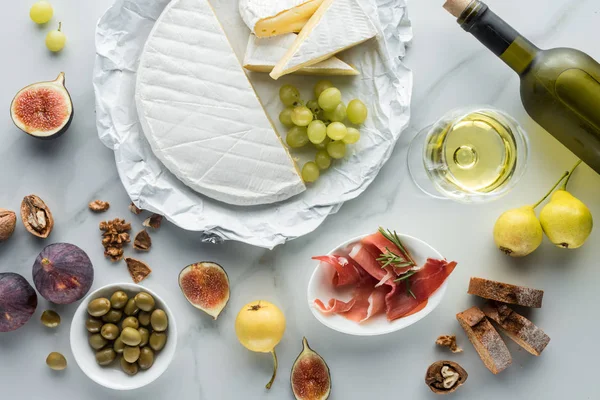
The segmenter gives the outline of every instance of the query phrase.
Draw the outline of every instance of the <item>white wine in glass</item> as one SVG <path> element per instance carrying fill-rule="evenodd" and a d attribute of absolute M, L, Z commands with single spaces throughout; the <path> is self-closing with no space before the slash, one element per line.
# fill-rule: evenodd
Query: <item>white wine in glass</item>
<path fill-rule="evenodd" d="M 517 122 L 504 112 L 488 107 L 475 107 L 451 111 L 434 124 L 420 132 L 414 140 L 409 151 L 409 165 L 411 174 L 419 187 L 427 193 L 437 197 L 441 196 L 463 202 L 471 203 L 488 201 L 499 197 L 508 192 L 517 182 L 525 170 L 528 153 L 528 144 L 526 135 Z"/>

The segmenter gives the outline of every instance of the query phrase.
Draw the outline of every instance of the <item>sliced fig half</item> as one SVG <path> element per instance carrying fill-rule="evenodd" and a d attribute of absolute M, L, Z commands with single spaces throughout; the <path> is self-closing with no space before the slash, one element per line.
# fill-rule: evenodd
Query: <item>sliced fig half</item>
<path fill-rule="evenodd" d="M 69 127 L 73 118 L 73 105 L 70 95 L 65 86 L 65 75 L 62 71 L 55 81 L 41 82 L 30 85 L 20 90 L 14 98 L 11 104 L 11 117 L 16 126 L 26 133 L 37 138 L 44 139 L 50 139 L 55 138 L 63 134 Z"/>
<path fill-rule="evenodd" d="M 320 355 L 310 348 L 306 338 L 303 338 L 303 349 L 297 358 L 293 365 L 290 378 L 292 390 L 296 400 L 325 400 L 329 398 L 331 391 L 331 376 L 329 368 L 325 361 Z"/>
<path fill-rule="evenodd" d="M 230 295 L 230 286 L 228 276 L 224 269 L 218 264 L 211 262 L 199 262 L 186 267 L 179 273 L 179 284 L 182 291 L 187 300 L 195 307 L 205 312 L 216 320 L 221 312 L 228 303 Z"/>

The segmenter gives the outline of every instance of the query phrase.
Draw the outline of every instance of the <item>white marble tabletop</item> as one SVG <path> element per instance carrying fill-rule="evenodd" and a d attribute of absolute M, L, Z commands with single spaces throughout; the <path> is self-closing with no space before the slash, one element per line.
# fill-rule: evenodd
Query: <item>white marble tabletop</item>
<path fill-rule="evenodd" d="M 169 370 L 150 386 L 131 392 L 115 392 L 94 384 L 78 369 L 70 350 L 68 332 L 76 305 L 56 307 L 65 321 L 57 330 L 48 330 L 38 322 L 42 311 L 50 306 L 42 297 L 33 320 L 17 332 L 0 334 L 0 399 L 39 399 L 290 399 L 289 373 L 304 334 L 327 361 L 333 373 L 333 399 L 434 399 L 422 380 L 428 364 L 440 359 L 457 360 L 469 373 L 469 380 L 456 399 L 593 399 L 598 397 L 597 380 L 598 284 L 600 280 L 598 230 L 594 232 L 587 245 L 576 251 L 559 250 L 546 241 L 534 255 L 522 260 L 511 260 L 496 250 L 490 234 L 495 220 L 503 210 L 533 202 L 562 172 L 573 164 L 576 158 L 537 125 L 524 112 L 518 96 L 518 78 L 493 55 L 460 28 L 441 7 L 442 0 L 413 0 L 410 5 L 415 37 L 405 62 L 414 70 L 413 123 L 401 139 L 394 154 L 368 191 L 333 215 L 315 233 L 270 251 L 235 243 L 219 245 L 200 244 L 197 235 L 166 224 L 153 235 L 154 249 L 143 257 L 155 271 L 143 284 L 164 296 L 174 310 L 179 328 L 179 347 Z M 46 200 L 55 216 L 56 226 L 51 238 L 44 242 L 31 237 L 20 224 L 11 240 L 0 245 L 0 272 L 19 272 L 31 281 L 31 266 L 39 250 L 49 242 L 70 241 L 86 250 L 94 262 L 96 275 L 93 288 L 130 279 L 123 263 L 111 264 L 102 255 L 98 222 L 106 217 L 126 217 L 138 225 L 142 222 L 127 211 L 129 201 L 117 175 L 112 152 L 103 147 L 96 135 L 92 83 L 95 23 L 112 0 L 81 1 L 52 0 L 69 42 L 63 54 L 50 56 L 44 46 L 45 30 L 36 28 L 28 18 L 29 1 L 5 1 L 1 26 L 3 61 L 0 71 L 0 104 L 7 108 L 0 115 L 0 207 L 16 210 L 23 196 L 34 192 Z M 374 231 L 381 224 L 424 239 L 459 264 L 442 305 L 420 323 L 392 335 L 368 338 L 345 336 L 323 327 L 313 318 L 307 306 L 306 285 L 315 264 L 309 257 L 326 251 L 350 237 Z M 510 112 L 525 126 L 530 136 L 532 152 L 528 171 L 516 189 L 502 200 L 477 207 L 431 199 L 419 192 L 405 172 L 406 145 L 417 130 L 453 107 L 479 103 L 491 104 Z M 544 308 L 529 314 L 553 339 L 541 358 L 535 358 L 508 341 L 514 360 L 512 367 L 496 377 L 486 370 L 453 317 L 474 302 L 466 293 L 469 277 L 475 275 L 546 289 Z M 600 2 L 593 0 L 487 0 L 494 10 L 541 47 L 571 46 L 580 48 L 600 60 Z M 31 139 L 13 127 L 8 115 L 10 100 L 20 88 L 35 81 L 52 79 L 63 69 L 76 109 L 73 125 L 63 138 L 47 142 Z M 271 373 L 270 356 L 250 353 L 238 344 L 233 327 L 236 312 L 246 302 L 261 298 L 278 303 L 287 315 L 288 329 L 279 347 L 280 373 L 270 393 L 263 388 Z M 232 282 L 232 300 L 217 322 L 191 307 L 181 295 L 176 278 L 182 266 L 201 260 L 212 260 L 226 267 Z M 586 166 L 575 175 L 569 188 L 600 218 L 600 177 Z M 455 332 L 466 352 L 455 356 L 434 347 L 436 336 Z M 65 353 L 70 366 L 59 373 L 47 369 L 44 360 L 51 350 Z M 97 198 L 111 201 L 111 210 L 103 216 L 90 214 L 86 203 Z"/>

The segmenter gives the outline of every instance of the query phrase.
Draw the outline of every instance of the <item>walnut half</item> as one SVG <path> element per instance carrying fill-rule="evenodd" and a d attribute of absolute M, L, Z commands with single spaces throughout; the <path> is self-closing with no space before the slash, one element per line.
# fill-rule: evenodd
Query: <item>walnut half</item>
<path fill-rule="evenodd" d="M 460 386 L 466 382 L 468 375 L 466 371 L 461 366 L 454 362 L 450 361 L 437 361 L 428 368 L 425 378 L 425 382 L 434 393 L 439 394 L 445 394 L 454 392 Z"/>
<path fill-rule="evenodd" d="M 28 232 L 40 238 L 47 238 L 50 234 L 54 225 L 54 220 L 49 208 L 42 199 L 35 195 L 28 195 L 23 199 L 20 212 L 23 224 Z"/>

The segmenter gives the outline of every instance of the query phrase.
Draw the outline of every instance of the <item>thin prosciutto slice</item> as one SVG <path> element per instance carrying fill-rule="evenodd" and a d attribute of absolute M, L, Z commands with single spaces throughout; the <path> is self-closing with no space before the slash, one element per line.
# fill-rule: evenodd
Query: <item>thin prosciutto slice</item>
<path fill-rule="evenodd" d="M 336 299 L 330 299 L 328 304 L 324 304 L 320 299 L 315 299 L 314 303 L 317 309 L 326 315 L 338 314 L 350 320 L 360 323 L 364 322 L 376 315 L 385 312 L 386 308 L 386 300 L 387 288 L 374 288 L 376 281 L 371 277 L 365 274 L 360 283 L 354 290 L 352 299 L 346 302 Z"/>
<path fill-rule="evenodd" d="M 313 257 L 313 259 L 326 263 L 334 267 L 336 271 L 333 277 L 333 282 L 334 287 L 338 287 L 350 285 L 355 285 L 359 283 L 361 278 L 361 272 L 358 267 L 352 261 L 345 257 L 337 255 L 327 255 L 323 256 Z"/>
<path fill-rule="evenodd" d="M 361 240 L 361 244 L 372 254 L 375 259 L 379 258 L 383 254 L 385 254 L 388 250 L 399 256 L 403 254 L 397 246 L 386 238 L 384 235 L 379 232 L 366 237 Z M 413 269 L 418 269 L 419 267 L 408 266 L 406 267 L 394 267 L 393 270 L 397 276 L 399 276 Z"/>
<path fill-rule="evenodd" d="M 410 289 L 414 295 L 414 298 L 406 289 L 406 281 L 399 282 L 397 287 L 386 296 L 386 311 L 388 320 L 392 321 L 410 314 L 418 307 L 427 300 L 439 289 L 456 267 L 457 263 L 444 260 L 428 259 L 424 267 L 408 279 L 410 282 Z"/>
<path fill-rule="evenodd" d="M 378 280 L 377 286 L 380 286 L 387 283 L 390 286 L 395 286 L 393 279 L 397 277 L 391 267 L 382 268 L 381 264 L 376 259 L 367 249 L 363 244 L 357 244 L 352 249 L 348 257 L 353 260 L 369 274 L 374 278 Z"/>

